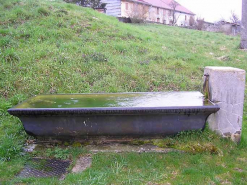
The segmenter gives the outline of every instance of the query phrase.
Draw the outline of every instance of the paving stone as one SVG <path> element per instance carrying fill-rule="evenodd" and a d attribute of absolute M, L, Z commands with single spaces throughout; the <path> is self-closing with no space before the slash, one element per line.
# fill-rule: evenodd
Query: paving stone
<path fill-rule="evenodd" d="M 72 170 L 73 173 L 80 173 L 84 171 L 88 168 L 91 167 L 92 162 L 92 158 L 91 155 L 87 155 L 89 156 L 82 156 L 78 158 L 75 165 Z"/>

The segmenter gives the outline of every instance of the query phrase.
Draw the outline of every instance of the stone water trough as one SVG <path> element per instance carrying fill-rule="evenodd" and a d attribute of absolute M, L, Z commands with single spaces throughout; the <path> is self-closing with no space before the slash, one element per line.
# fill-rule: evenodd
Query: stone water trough
<path fill-rule="evenodd" d="M 152 136 L 161 136 L 172 135 L 182 131 L 203 129 L 205 125 L 208 116 L 213 113 L 219 111 L 219 106 L 215 105 L 209 101 L 205 100 L 203 95 L 199 92 L 159 92 L 155 93 L 127 93 L 105 94 L 69 94 L 47 95 L 39 95 L 31 98 L 15 107 L 8 110 L 9 113 L 20 118 L 27 133 L 34 136 L 55 137 L 59 138 L 78 137 L 103 136 L 135 136 L 139 137 Z"/>
<path fill-rule="evenodd" d="M 207 88 L 207 99 L 199 92 L 186 92 L 126 93 L 104 94 L 69 94 L 47 95 L 40 95 L 33 97 L 22 103 L 8 110 L 10 114 L 18 117 L 22 122 L 27 133 L 33 136 L 63 138 L 84 138 L 102 136 L 112 136 L 151 137 L 173 135 L 182 131 L 195 130 L 200 130 L 204 128 L 207 120 L 209 124 L 209 127 L 224 136 L 229 136 L 238 141 L 241 133 L 244 97 L 245 81 L 245 71 L 240 69 L 225 67 L 206 67 L 204 73 L 207 78 L 205 81 Z"/>

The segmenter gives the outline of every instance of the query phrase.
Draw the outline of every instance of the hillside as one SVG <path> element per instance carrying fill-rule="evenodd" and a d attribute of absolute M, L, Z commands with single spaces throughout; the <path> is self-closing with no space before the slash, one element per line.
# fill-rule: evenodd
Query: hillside
<path fill-rule="evenodd" d="M 13 1 L 18 3 L 12 3 L 2 0 L 0 30 L 1 38 L 0 42 L 1 50 L 1 76 L 2 80 L 0 94 L 7 98 L 17 94 L 24 94 L 28 96 L 36 94 L 53 92 L 62 93 L 107 92 L 146 91 L 175 90 L 199 90 L 203 68 L 208 65 L 233 66 L 246 69 L 247 54 L 238 50 L 239 38 L 227 36 L 220 34 L 189 30 L 159 25 L 129 25 L 118 22 L 115 18 L 105 16 L 94 11 L 58 1 Z"/>
<path fill-rule="evenodd" d="M 247 70 L 247 51 L 239 50 L 240 38 L 224 35 L 220 33 L 212 33 L 154 24 L 135 25 L 120 23 L 116 18 L 107 16 L 90 9 L 81 7 L 58 0 L 51 1 L 47 0 L 0 0 L 0 136 L 0 160 L 10 162 L 2 162 L 3 167 L 8 167 L 8 172 L 0 168 L 0 184 L 2 179 L 7 181 L 13 177 L 23 165 L 22 161 L 27 158 L 21 158 L 21 148 L 28 137 L 24 132 L 19 120 L 8 115 L 6 110 L 33 95 L 51 93 L 86 93 L 109 92 L 135 92 L 158 91 L 180 91 L 201 90 L 203 70 L 205 66 L 228 66 L 241 68 Z M 246 159 L 245 153 L 247 144 L 246 119 L 246 111 L 244 117 L 244 135 L 239 149 L 238 156 Z M 219 147 L 226 141 L 216 138 Z M 234 151 L 236 146 L 228 143 L 226 146 L 230 145 Z M 208 173 L 213 176 L 209 168 Z M 225 161 L 232 157 L 228 156 Z"/>

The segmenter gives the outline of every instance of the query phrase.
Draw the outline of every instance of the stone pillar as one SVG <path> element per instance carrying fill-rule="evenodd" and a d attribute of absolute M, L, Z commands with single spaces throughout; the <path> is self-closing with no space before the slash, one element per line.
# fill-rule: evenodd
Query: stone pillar
<path fill-rule="evenodd" d="M 216 113 L 209 116 L 208 121 L 210 129 L 214 130 L 218 133 L 225 137 L 231 137 L 232 141 L 239 142 L 241 137 L 242 122 L 243 112 L 244 99 L 245 87 L 245 70 L 229 67 L 205 67 L 204 74 L 209 74 L 209 95 L 210 95 L 209 99 L 214 103 L 220 106 L 220 110 Z"/>
<path fill-rule="evenodd" d="M 242 0 L 242 14 L 241 29 L 241 48 L 243 49 L 247 49 L 247 0 Z"/>

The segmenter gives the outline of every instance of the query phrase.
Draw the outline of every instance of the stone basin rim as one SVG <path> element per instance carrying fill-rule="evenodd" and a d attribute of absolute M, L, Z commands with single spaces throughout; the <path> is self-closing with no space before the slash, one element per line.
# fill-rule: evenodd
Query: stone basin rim
<path fill-rule="evenodd" d="M 116 107 L 108 107 L 110 108 L 105 107 L 93 108 L 30 108 L 26 109 L 22 108 L 14 108 L 8 109 L 8 112 L 12 115 L 30 115 L 53 114 L 57 115 L 66 114 L 82 114 L 80 113 L 87 114 L 107 114 L 111 115 L 118 114 L 144 114 L 142 113 L 151 114 L 159 114 L 168 113 L 172 114 L 176 113 L 193 114 L 217 111 L 221 108 L 217 105 L 211 104 L 213 105 L 207 106 L 180 106 L 174 107 L 176 106 L 168 107 L 126 107 L 122 108 Z"/>

